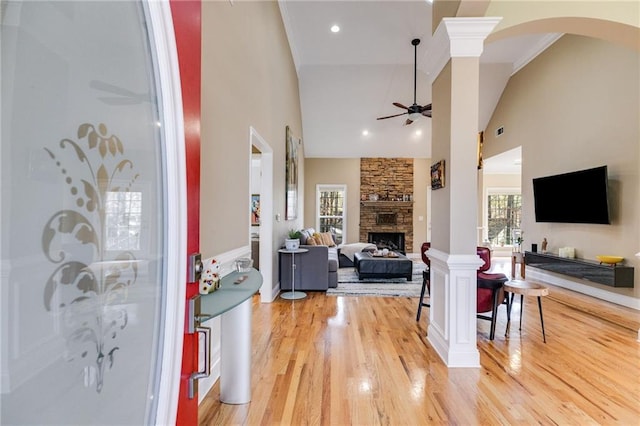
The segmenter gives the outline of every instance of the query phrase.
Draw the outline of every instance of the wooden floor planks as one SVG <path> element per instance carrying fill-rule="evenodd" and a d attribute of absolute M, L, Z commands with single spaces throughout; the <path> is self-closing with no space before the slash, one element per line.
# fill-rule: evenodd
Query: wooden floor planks
<path fill-rule="evenodd" d="M 536 298 L 525 298 L 523 329 L 518 331 L 519 303 L 513 307 L 510 337 L 505 337 L 506 307 L 500 308 L 495 341 L 488 341 L 489 322 L 478 320 L 478 342 L 481 364 L 480 369 L 447 369 L 427 341 L 426 334 L 429 310 L 424 308 L 421 323 L 416 323 L 417 298 L 337 297 L 309 291 L 307 299 L 292 301 L 279 299 L 270 304 L 261 304 L 258 297 L 254 298 L 253 313 L 252 402 L 245 405 L 227 405 L 219 403 L 219 384 L 215 385 L 199 406 L 200 425 L 407 425 L 432 424 L 601 424 L 640 425 L 640 344 L 637 340 L 640 312 L 604 302 L 551 286 L 549 297 L 543 299 L 547 343 L 543 344 Z"/>

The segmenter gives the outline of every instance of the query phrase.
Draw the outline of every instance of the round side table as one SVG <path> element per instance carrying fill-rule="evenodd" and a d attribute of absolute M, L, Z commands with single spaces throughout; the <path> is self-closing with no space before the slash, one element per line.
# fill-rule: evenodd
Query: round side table
<path fill-rule="evenodd" d="M 292 264 L 291 273 L 292 273 L 291 280 L 291 291 L 282 293 L 281 296 L 284 299 L 291 300 L 295 300 L 304 298 L 307 296 L 306 293 L 300 291 L 296 292 L 295 289 L 295 270 L 297 266 L 295 263 L 295 254 L 299 254 L 308 252 L 310 250 L 302 248 L 298 248 L 300 249 L 292 250 L 281 249 L 277 252 L 284 254 L 291 254 L 291 266 Z"/>
<path fill-rule="evenodd" d="M 520 319 L 520 331 L 522 327 L 522 319 L 524 311 L 524 306 L 523 302 L 524 296 L 533 296 L 537 297 L 540 317 L 543 340 L 546 344 L 541 298 L 548 295 L 548 287 L 538 283 L 522 280 L 512 280 L 504 283 L 504 291 L 512 294 L 509 301 L 508 299 L 507 314 L 507 326 L 505 335 L 508 335 L 510 328 L 510 316 L 515 294 L 520 294 L 520 302 L 521 306 Z"/>

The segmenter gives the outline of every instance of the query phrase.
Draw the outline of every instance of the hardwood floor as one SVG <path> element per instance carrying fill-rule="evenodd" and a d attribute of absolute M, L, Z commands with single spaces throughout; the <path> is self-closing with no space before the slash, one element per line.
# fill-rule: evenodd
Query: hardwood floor
<path fill-rule="evenodd" d="M 499 424 L 569 424 L 640 425 L 640 344 L 637 340 L 640 326 L 640 312 L 550 286 L 550 295 L 543 299 L 543 305 L 547 343 L 543 343 L 535 298 L 526 298 L 522 332 L 518 330 L 520 307 L 517 301 L 513 309 L 510 337 L 505 337 L 506 307 L 501 305 L 495 341 L 488 341 L 489 321 L 478 320 L 478 344 L 481 360 L 480 369 L 447 369 L 425 338 L 430 308 L 424 308 L 420 323 L 416 323 L 417 298 L 337 297 L 309 291 L 307 299 L 292 301 L 279 299 L 270 304 L 262 304 L 255 297 L 253 308 L 253 351 L 252 400 L 250 404 L 233 406 L 219 403 L 219 384 L 215 385 L 199 407 L 200 425 L 409 425 L 432 424 L 490 425 Z"/>

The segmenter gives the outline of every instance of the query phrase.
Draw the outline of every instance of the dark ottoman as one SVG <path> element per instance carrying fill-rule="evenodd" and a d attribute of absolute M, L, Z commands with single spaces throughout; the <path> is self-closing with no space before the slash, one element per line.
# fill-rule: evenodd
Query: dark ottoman
<path fill-rule="evenodd" d="M 405 256 L 398 253 L 398 257 L 380 257 L 374 256 L 369 252 L 362 252 L 354 254 L 354 265 L 357 271 L 360 280 L 367 278 L 406 278 L 408 282 L 412 280 L 412 274 L 413 262 Z"/>

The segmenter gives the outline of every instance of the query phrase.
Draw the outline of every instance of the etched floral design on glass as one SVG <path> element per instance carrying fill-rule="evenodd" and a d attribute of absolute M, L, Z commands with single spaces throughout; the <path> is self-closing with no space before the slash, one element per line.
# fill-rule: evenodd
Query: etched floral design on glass
<path fill-rule="evenodd" d="M 129 193 L 138 176 L 131 161 L 125 158 L 123 142 L 116 136 L 110 135 L 105 124 L 94 125 L 86 123 L 79 126 L 76 140 L 65 138 L 59 142 L 57 149 L 45 149 L 64 178 L 68 193 L 61 195 L 64 208 L 54 213 L 44 226 L 42 234 L 42 249 L 46 257 L 55 267 L 46 284 L 43 298 L 45 308 L 59 318 L 66 344 L 65 357 L 68 361 L 84 360 L 85 377 L 88 371 L 96 385 L 96 392 L 102 392 L 105 366 L 113 367 L 118 349 L 118 334 L 127 327 L 129 316 L 126 303 L 129 289 L 138 279 L 138 262 L 132 251 L 122 247 L 107 246 L 109 231 L 108 205 L 114 193 Z"/>

